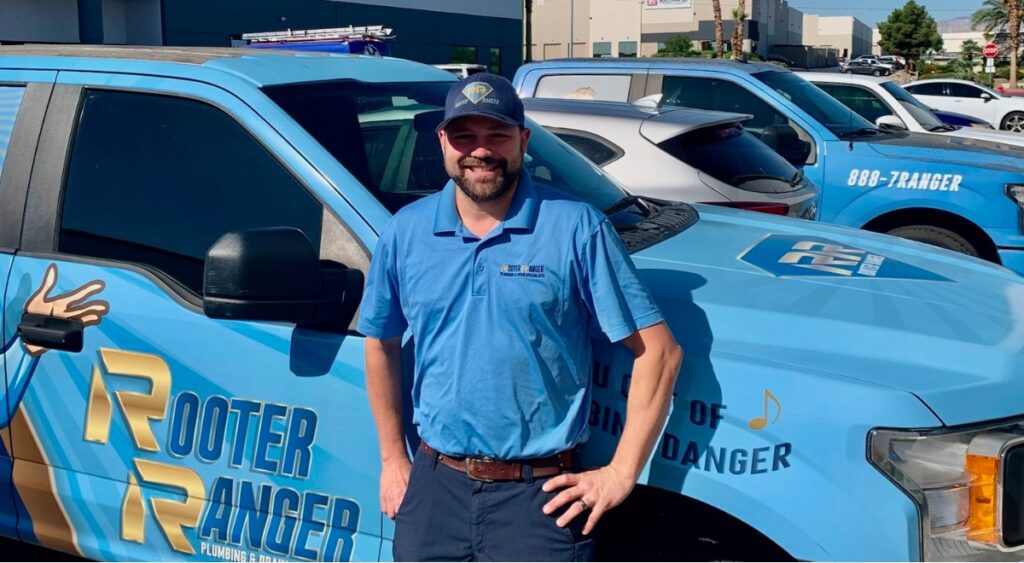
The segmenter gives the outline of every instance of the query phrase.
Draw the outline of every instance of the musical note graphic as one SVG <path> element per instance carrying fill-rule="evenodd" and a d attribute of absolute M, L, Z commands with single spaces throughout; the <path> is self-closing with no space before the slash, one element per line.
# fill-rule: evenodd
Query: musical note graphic
<path fill-rule="evenodd" d="M 748 423 L 749 428 L 756 431 L 764 429 L 768 424 L 768 402 L 770 398 L 775 403 L 777 410 L 774 417 L 771 421 L 773 423 L 776 421 L 781 413 L 781 403 L 767 387 L 764 391 L 764 416 L 751 419 Z"/>

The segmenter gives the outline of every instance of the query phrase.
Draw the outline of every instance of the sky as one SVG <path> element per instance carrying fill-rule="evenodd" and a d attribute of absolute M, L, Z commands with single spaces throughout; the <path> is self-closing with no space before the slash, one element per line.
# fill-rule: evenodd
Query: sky
<path fill-rule="evenodd" d="M 852 15 L 872 27 L 876 27 L 878 22 L 886 20 L 894 8 L 902 6 L 905 2 L 901 0 L 858 0 L 854 2 L 849 2 L 845 0 L 789 0 L 789 5 L 806 13 L 830 16 Z M 916 0 L 918 4 L 924 5 L 935 20 L 940 21 L 965 16 L 969 16 L 981 6 L 983 0 Z M 858 7 L 849 7 L 854 3 Z"/>

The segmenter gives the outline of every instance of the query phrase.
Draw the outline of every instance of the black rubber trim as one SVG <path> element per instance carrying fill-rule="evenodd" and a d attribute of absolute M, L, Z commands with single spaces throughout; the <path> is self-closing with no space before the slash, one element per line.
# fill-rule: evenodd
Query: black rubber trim
<path fill-rule="evenodd" d="M 676 203 L 666 205 L 657 210 L 655 214 L 629 229 L 618 229 L 618 233 L 629 253 L 632 254 L 666 240 L 690 227 L 699 220 L 699 215 L 696 209 L 686 203 Z"/>
<path fill-rule="evenodd" d="M 36 153 L 25 212 L 21 246 L 24 250 L 32 252 L 53 252 L 56 247 L 56 233 L 62 187 L 68 160 L 68 154 L 81 97 L 82 87 L 75 85 L 56 85 L 53 90 Z"/>
<path fill-rule="evenodd" d="M 53 87 L 53 83 L 30 83 L 25 88 L 4 162 L 2 174 L 0 178 L 0 249 L 16 249 L 20 246 L 22 226 L 29 183 L 42 124 Z"/>

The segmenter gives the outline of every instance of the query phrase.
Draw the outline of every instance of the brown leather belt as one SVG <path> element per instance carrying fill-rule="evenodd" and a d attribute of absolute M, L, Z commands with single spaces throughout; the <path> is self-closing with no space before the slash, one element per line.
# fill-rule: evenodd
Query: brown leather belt
<path fill-rule="evenodd" d="M 485 482 L 504 481 L 516 481 L 524 479 L 523 470 L 528 465 L 532 470 L 532 477 L 537 478 L 552 476 L 573 468 L 573 450 L 568 450 L 552 456 L 515 462 L 509 462 L 483 458 L 473 458 L 469 457 L 457 458 L 450 457 L 435 450 L 421 440 L 419 448 L 429 455 L 436 456 L 438 462 L 446 466 L 464 473 L 471 479 Z"/>

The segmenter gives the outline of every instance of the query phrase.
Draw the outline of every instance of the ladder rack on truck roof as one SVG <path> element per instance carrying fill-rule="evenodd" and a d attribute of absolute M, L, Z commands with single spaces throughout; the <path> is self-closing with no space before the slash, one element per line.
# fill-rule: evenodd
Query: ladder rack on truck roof
<path fill-rule="evenodd" d="M 393 29 L 378 25 L 373 26 L 352 26 L 346 27 L 303 30 L 291 30 L 272 32 L 244 33 L 242 39 L 251 43 L 319 41 L 330 40 L 344 40 L 368 38 L 382 40 L 395 38 L 391 34 Z"/>

